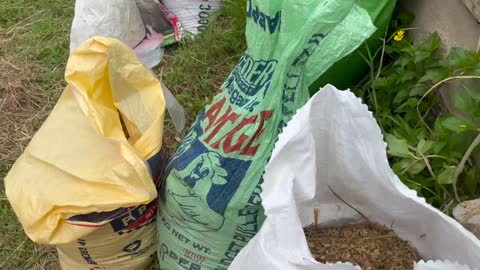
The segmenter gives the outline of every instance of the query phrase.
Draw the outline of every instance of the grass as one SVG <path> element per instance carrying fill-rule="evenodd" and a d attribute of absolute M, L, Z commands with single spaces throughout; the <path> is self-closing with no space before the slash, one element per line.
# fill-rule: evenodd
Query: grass
<path fill-rule="evenodd" d="M 64 86 L 63 79 L 63 71 L 68 54 L 68 36 L 71 19 L 73 15 L 73 0 L 62 1 L 48 0 L 35 1 L 31 0 L 0 0 L 0 122 L 3 126 L 0 130 L 0 179 L 4 178 L 8 169 L 23 150 L 35 131 L 41 124 L 47 115 Z M 0 181 L 0 269 L 57 269 L 56 256 L 52 248 L 35 245 L 25 235 L 6 199 L 4 192 L 3 181 Z"/>
<path fill-rule="evenodd" d="M 39 246 L 33 243 L 26 237 L 7 200 L 4 191 L 3 178 L 48 114 L 65 86 L 63 75 L 68 56 L 70 26 L 74 9 L 74 0 L 59 1 L 55 0 L 0 0 L 0 122 L 2 126 L 0 130 L 0 269 L 12 270 L 33 269 L 59 269 L 56 253 L 52 247 Z M 183 105 L 187 115 L 187 127 L 191 124 L 202 108 L 208 103 L 245 49 L 244 31 L 245 19 L 245 0 L 226 0 L 223 11 L 216 15 L 209 28 L 201 35 L 175 46 L 167 48 L 161 65 L 154 70 Z M 168 147 L 172 152 L 185 133 L 179 134 L 175 131 L 171 122 L 167 117 L 165 134 Z"/>

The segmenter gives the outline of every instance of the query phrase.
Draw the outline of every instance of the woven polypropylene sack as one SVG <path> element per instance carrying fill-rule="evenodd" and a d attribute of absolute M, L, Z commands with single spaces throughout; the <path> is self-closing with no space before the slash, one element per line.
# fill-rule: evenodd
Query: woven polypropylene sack
<path fill-rule="evenodd" d="M 161 2 L 171 11 L 177 16 L 182 26 L 183 30 L 192 34 L 197 34 L 205 30 L 210 21 L 209 16 L 211 13 L 216 11 L 220 9 L 223 0 L 162 0 Z"/>
<path fill-rule="evenodd" d="M 166 170 L 165 188 L 161 192 L 158 223 L 159 233 L 159 263 L 161 269 L 226 269 L 239 251 L 259 229 L 264 219 L 260 196 L 263 172 L 278 134 L 297 109 L 309 99 L 308 86 L 334 63 L 355 49 L 366 40 L 375 29 L 366 11 L 357 6 L 353 0 L 331 1 L 310 0 L 306 1 L 287 0 L 281 1 L 267 1 L 253 0 L 247 2 L 247 23 L 246 30 L 247 50 L 222 86 L 222 90 L 200 114 L 190 131 L 173 157 Z"/>
<path fill-rule="evenodd" d="M 365 104 L 350 91 L 341 91 L 329 84 L 311 98 L 307 104 L 299 110 L 280 135 L 265 171 L 263 189 L 261 196 L 267 217 L 259 233 L 245 246 L 232 264 L 229 270 L 361 270 L 349 261 L 326 263 L 316 261 L 309 248 L 303 228 L 317 222 L 319 227 L 329 227 L 365 221 L 365 216 L 368 220 L 387 226 L 416 249 L 423 261 L 411 262 L 414 270 L 467 270 L 480 269 L 480 240 L 453 219 L 427 203 L 424 198 L 418 197 L 416 191 L 408 188 L 392 171 L 387 158 L 386 145 L 380 128 Z M 395 266 L 386 265 L 380 269 L 395 269 Z M 379 252 L 389 252 L 380 248 Z M 314 209 L 318 210 L 316 219 Z"/>
<path fill-rule="evenodd" d="M 96 264 L 90 264 L 81 257 L 70 257 L 80 263 L 73 267 L 67 267 L 62 254 L 61 263 L 67 269 L 90 269 L 95 266 L 104 269 L 141 269 L 142 265 L 149 263 L 155 248 L 155 226 L 157 187 L 166 163 L 166 157 L 163 142 L 163 123 L 166 105 L 161 83 L 137 58 L 134 52 L 120 41 L 111 38 L 95 37 L 88 40 L 73 52 L 68 61 L 65 76 L 68 84 L 53 110 L 9 172 L 5 180 L 6 194 L 25 232 L 33 241 L 43 244 L 58 245 L 63 254 L 69 253 L 66 247 L 83 239 Z M 122 268 L 121 260 L 114 257 L 124 255 L 119 252 L 131 241 L 141 240 L 145 242 L 134 249 L 146 250 L 147 255 L 132 257 L 130 267 Z M 109 246 L 117 248 L 107 250 Z M 134 268 L 135 263 L 141 268 Z"/>
<path fill-rule="evenodd" d="M 97 36 L 101 36 L 114 38 L 118 39 L 127 45 L 132 48 L 139 44 L 145 38 L 145 27 L 143 23 L 142 18 L 135 1 L 131 0 L 104 0 L 100 1 L 82 0 L 76 0 L 75 5 L 75 14 L 72 22 L 70 38 L 70 52 L 72 52 L 88 39 Z"/>

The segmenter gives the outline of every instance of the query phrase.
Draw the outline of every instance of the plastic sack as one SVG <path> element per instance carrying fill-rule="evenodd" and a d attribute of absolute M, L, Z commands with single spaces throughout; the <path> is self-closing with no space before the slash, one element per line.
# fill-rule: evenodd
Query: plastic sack
<path fill-rule="evenodd" d="M 156 229 L 155 224 L 151 223 L 144 227 L 120 234 L 113 232 L 112 226 L 103 226 L 91 234 L 86 238 L 79 239 L 72 243 L 61 245 L 57 247 L 59 259 L 62 270 L 89 270 L 93 269 L 130 270 L 145 270 L 152 262 L 156 249 Z M 106 256 L 107 254 L 112 256 Z"/>
<path fill-rule="evenodd" d="M 416 192 L 406 187 L 392 171 L 387 160 L 386 147 L 379 127 L 365 105 L 349 91 L 339 91 L 329 84 L 313 97 L 292 119 L 279 137 L 266 170 L 261 195 L 267 217 L 260 231 L 239 254 L 229 269 L 234 270 L 302 269 L 307 270 L 348 270 L 359 269 L 348 263 L 338 264 L 323 264 L 316 262 L 309 250 L 302 228 L 314 223 L 314 208 L 319 208 L 319 225 L 332 226 L 361 220 L 360 215 L 340 200 L 331 190 L 373 221 L 390 226 L 401 238 L 410 242 L 425 260 L 435 260 L 418 262 L 415 266 L 415 270 L 464 270 L 480 268 L 480 241 L 454 220 L 426 203 L 424 199 L 417 196 Z"/>
<path fill-rule="evenodd" d="M 70 38 L 70 52 L 72 52 L 88 39 L 95 36 L 102 36 L 116 38 L 132 48 L 138 45 L 145 37 L 145 27 L 135 1 L 129 0 L 104 0 L 100 1 L 84 0 L 76 0 L 75 5 L 75 12 L 72 24 Z"/>
<path fill-rule="evenodd" d="M 161 153 L 165 102 L 161 84 L 147 68 L 139 62 L 132 50 L 115 39 L 97 37 L 87 41 L 70 56 L 66 69 L 65 77 L 68 84 L 53 110 L 5 178 L 6 194 L 16 214 L 26 233 L 33 241 L 44 244 L 66 244 L 86 236 L 124 212 L 153 201 L 157 196 L 156 186 L 152 178 L 159 179 L 162 171 L 161 163 L 165 161 Z M 97 221 L 91 221 L 92 213 L 97 213 Z M 89 219 L 79 218 L 86 215 Z"/>
<path fill-rule="evenodd" d="M 183 30 L 192 34 L 197 34 L 205 30 L 209 22 L 208 18 L 211 13 L 220 9 L 222 0 L 161 0 L 167 9 L 174 13 L 178 18 L 182 26 Z"/>
<path fill-rule="evenodd" d="M 116 209 L 108 212 L 98 212 L 73 216 L 66 221 L 71 225 L 92 227 L 96 230 L 81 238 L 69 243 L 57 245 L 58 256 L 62 270 L 89 270 L 93 269 L 116 270 L 144 270 L 151 264 L 157 247 L 156 236 L 156 215 L 158 202 L 156 199 L 146 205 L 141 205 L 134 207 Z M 161 177 L 168 159 L 165 144 L 161 150 L 147 161 L 155 184 L 158 190 L 161 184 Z"/>
<path fill-rule="evenodd" d="M 264 219 L 260 196 L 261 178 L 278 134 L 296 110 L 308 100 L 308 85 L 334 63 L 358 47 L 375 29 L 367 13 L 356 5 L 354 0 L 324 1 L 314 0 L 256 1 L 248 1 L 246 36 L 248 49 L 221 88 L 222 90 L 200 114 L 189 133 L 177 150 L 166 170 L 165 188 L 161 192 L 158 221 L 159 239 L 159 264 L 161 269 L 226 269 L 237 253 L 259 229 Z"/>
<path fill-rule="evenodd" d="M 162 84 L 162 88 L 164 93 L 164 97 L 166 102 L 166 107 L 168 111 L 176 130 L 179 132 L 183 131 L 185 127 L 186 119 L 185 113 L 183 108 L 180 104 L 175 97 L 163 83 Z"/>
<path fill-rule="evenodd" d="M 147 67 L 152 68 L 159 64 L 163 55 L 163 47 L 178 41 L 181 37 L 181 27 L 177 17 L 174 15 L 156 0 L 105 0 L 101 1 L 81 0 L 76 0 L 75 7 L 75 14 L 72 24 L 70 38 L 70 52 L 72 52 L 85 41 L 90 38 L 96 36 L 101 36 L 114 38 L 118 39 L 130 47 L 134 48 L 139 58 Z"/>
<path fill-rule="evenodd" d="M 179 41 L 183 35 L 183 29 L 179 20 L 178 17 L 157 0 L 136 0 L 137 6 L 138 7 L 144 24 L 147 30 L 147 35 L 154 32 L 157 33 L 161 33 L 163 37 L 163 41 L 161 42 L 161 46 L 164 47 Z"/>
<path fill-rule="evenodd" d="M 163 57 L 164 49 L 159 45 L 162 43 L 163 37 L 161 34 L 152 31 L 152 34 L 148 34 L 142 43 L 138 46 L 134 48 L 138 58 L 140 59 L 143 64 L 149 68 L 152 68 L 158 65 Z"/>
<path fill-rule="evenodd" d="M 156 225 L 157 199 L 148 204 L 129 208 L 120 208 L 113 211 L 87 214 L 74 216 L 70 217 L 67 221 L 70 225 L 95 227 L 95 231 L 81 238 L 69 243 L 57 245 L 59 260 L 62 270 L 88 270 L 92 269 L 129 270 L 144 270 L 151 264 L 157 247 L 156 243 Z M 157 186 L 160 186 L 160 181 L 167 159 L 166 151 L 163 147 L 162 150 L 148 161 Z"/>
<path fill-rule="evenodd" d="M 164 6 L 156 0 L 135 0 L 144 24 L 146 33 L 145 38 L 139 45 L 135 47 L 135 51 L 140 59 L 147 67 L 152 68 L 159 64 L 163 55 L 164 47 L 170 45 L 179 41 L 183 35 L 183 29 L 177 17 Z"/>
<path fill-rule="evenodd" d="M 331 84 L 338 88 L 343 89 L 354 86 L 362 80 L 369 69 L 368 63 L 363 59 L 361 55 L 368 55 L 368 49 L 373 56 L 375 51 L 383 45 L 383 41 L 392 17 L 396 4 L 397 0 L 360 0 L 356 3 L 368 12 L 373 22 L 377 29 L 363 45 L 349 55 L 336 63 L 327 71 L 323 74 L 309 87 L 311 95 L 315 94 L 319 89 L 327 84 Z"/>

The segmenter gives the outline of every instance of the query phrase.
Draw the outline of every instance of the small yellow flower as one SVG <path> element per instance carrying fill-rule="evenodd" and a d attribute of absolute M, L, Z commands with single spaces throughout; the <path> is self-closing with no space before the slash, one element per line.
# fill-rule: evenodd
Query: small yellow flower
<path fill-rule="evenodd" d="M 402 40 L 404 37 L 405 32 L 404 30 L 400 30 L 398 31 L 397 31 L 394 37 L 394 40 L 398 42 Z"/>

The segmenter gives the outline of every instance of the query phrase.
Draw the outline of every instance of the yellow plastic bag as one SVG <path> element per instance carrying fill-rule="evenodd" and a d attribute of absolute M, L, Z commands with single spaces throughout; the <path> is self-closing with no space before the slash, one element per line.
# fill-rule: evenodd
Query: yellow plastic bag
<path fill-rule="evenodd" d="M 111 220 L 105 220 L 92 226 L 80 226 L 67 220 L 74 216 L 98 212 L 107 212 L 147 204 L 155 199 L 157 195 L 156 189 L 146 161 L 158 153 L 162 145 L 163 122 L 165 111 L 165 101 L 160 83 L 150 71 L 140 63 L 131 49 L 114 39 L 96 37 L 87 41 L 70 55 L 65 74 L 68 85 L 52 112 L 10 171 L 5 180 L 6 194 L 26 233 L 33 241 L 44 244 L 66 244 L 83 238 Z M 127 131 L 122 130 L 122 120 Z"/>

